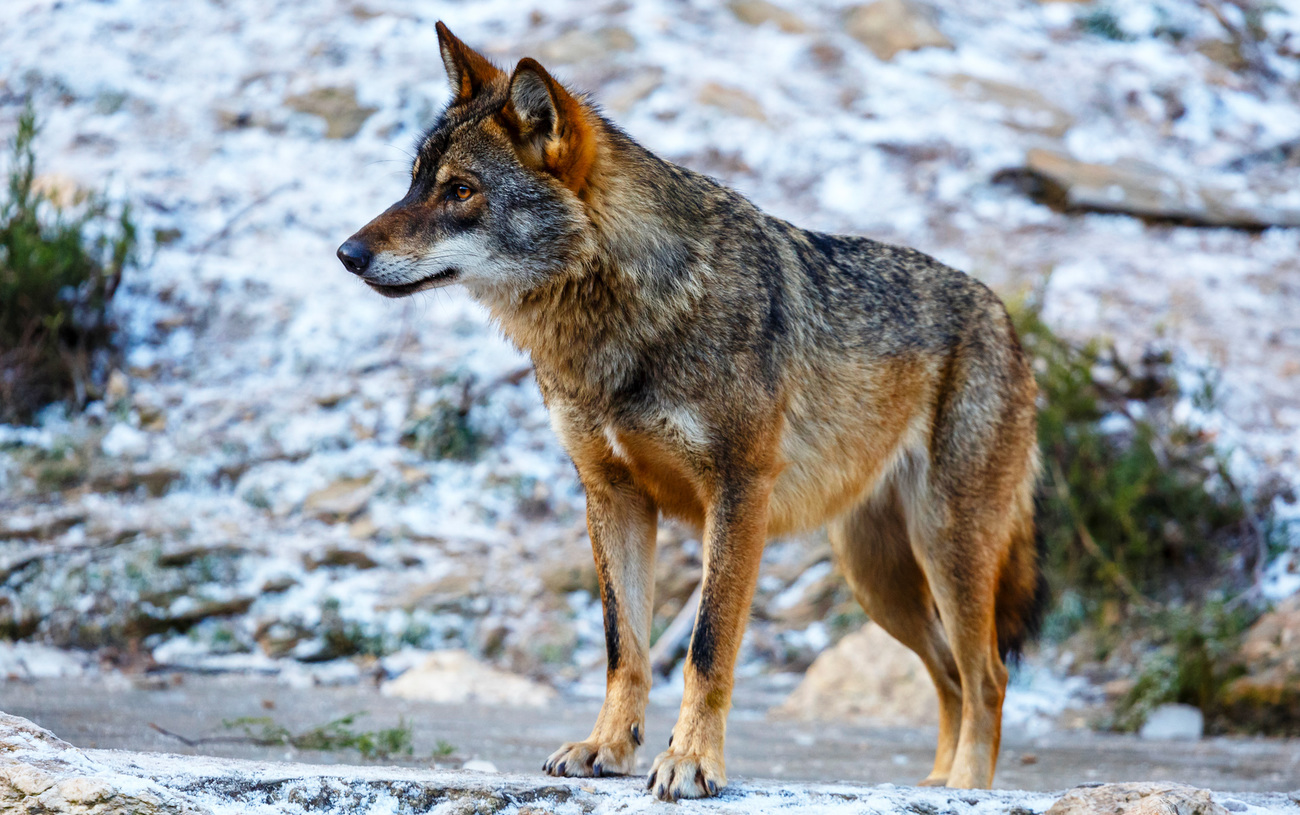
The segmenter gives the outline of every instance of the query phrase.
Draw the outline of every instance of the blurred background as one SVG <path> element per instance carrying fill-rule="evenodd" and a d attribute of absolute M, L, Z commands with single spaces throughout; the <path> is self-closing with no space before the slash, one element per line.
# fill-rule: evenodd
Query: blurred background
<path fill-rule="evenodd" d="M 560 740 L 582 737 L 604 689 L 604 639 L 579 482 L 550 428 L 529 365 L 458 288 L 393 302 L 373 295 L 335 261 L 336 245 L 405 192 L 415 142 L 448 97 L 433 24 L 438 20 L 504 67 L 533 55 L 654 152 L 734 186 L 768 212 L 813 229 L 861 234 L 918 248 L 987 282 L 1008 301 L 1040 376 L 1045 473 L 1039 508 L 1053 597 L 1042 635 L 1014 672 L 999 785 L 1041 787 L 1150 775 L 1265 789 L 1295 788 L 1300 766 L 1280 739 L 1300 732 L 1300 5 L 1249 0 L 646 2 L 433 2 L 306 0 L 11 2 L 0 7 L 0 165 L 9 181 L 0 204 L 0 704 L 79 744 L 355 761 L 365 758 L 534 769 Z M 766 735 L 728 743 L 734 774 L 914 781 L 926 774 L 933 745 L 934 695 L 918 661 L 870 625 L 843 585 L 822 534 L 770 544 L 741 657 L 733 732 Z M 661 531 L 654 629 L 660 671 L 651 717 L 665 739 L 678 705 L 683 638 L 700 569 L 700 541 L 668 524 Z"/>

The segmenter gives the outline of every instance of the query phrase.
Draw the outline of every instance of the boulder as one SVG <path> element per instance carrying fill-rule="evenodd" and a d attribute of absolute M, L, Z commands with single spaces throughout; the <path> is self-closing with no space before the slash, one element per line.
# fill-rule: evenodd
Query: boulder
<path fill-rule="evenodd" d="M 349 520 L 360 514 L 376 491 L 377 485 L 373 484 L 374 474 L 356 478 L 342 478 L 307 496 L 303 505 L 304 514 L 329 522 L 341 522 Z"/>
<path fill-rule="evenodd" d="M 865 719 L 880 724 L 906 726 L 929 726 L 937 723 L 937 696 L 930 677 L 919 657 L 873 623 L 869 623 L 817 657 L 806 673 L 804 679 L 781 705 L 771 711 L 775 717 L 811 720 Z"/>
<path fill-rule="evenodd" d="M 122 774 L 94 762 L 81 751 L 26 719 L 0 712 L 0 811 L 17 815 L 161 815 L 202 815 L 211 811 L 148 779 Z"/>
<path fill-rule="evenodd" d="M 870 49 L 877 58 L 887 62 L 900 52 L 932 47 L 951 49 L 954 45 L 935 25 L 927 9 L 908 0 L 878 0 L 871 3 L 850 8 L 845 19 L 845 29 L 848 34 Z"/>
<path fill-rule="evenodd" d="M 1062 798 L 1052 793 L 1005 790 L 954 790 L 885 784 L 869 786 L 843 782 L 823 783 L 734 778 L 718 801 L 667 806 L 653 801 L 644 788 L 644 777 L 554 778 L 537 773 L 495 773 L 491 761 L 467 761 L 461 770 L 273 762 L 112 750 L 78 750 L 24 719 L 0 714 L 0 812 L 28 815 L 193 815 L 254 812 L 263 815 L 417 813 L 508 813 L 698 811 L 756 812 L 790 815 L 871 812 L 943 813 L 950 815 L 1045 812 L 1052 815 L 1223 815 L 1227 812 L 1293 812 L 1295 793 L 1249 793 L 1220 798 L 1221 806 L 1209 791 L 1168 783 L 1091 785 L 1070 790 Z"/>
<path fill-rule="evenodd" d="M 1082 786 L 1070 790 L 1047 811 L 1044 815 L 1227 815 L 1228 810 L 1214 801 L 1210 791 L 1179 784 L 1139 782 Z"/>
<path fill-rule="evenodd" d="M 1225 689 L 1222 700 L 1226 713 L 1233 721 L 1274 733 L 1300 735 L 1300 594 L 1281 603 L 1273 610 L 1261 616 L 1246 633 L 1239 655 L 1247 670 L 1247 674 L 1230 683 Z"/>
<path fill-rule="evenodd" d="M 1139 732 L 1140 737 L 1147 740 L 1186 741 L 1197 741 L 1203 736 L 1205 724 L 1203 712 L 1197 707 L 1184 704 L 1165 704 L 1157 707 L 1148 715 Z"/>
<path fill-rule="evenodd" d="M 702 86 L 696 100 L 702 104 L 717 108 L 732 114 L 760 121 L 766 121 L 766 115 L 760 102 L 749 93 L 739 88 L 714 82 L 709 82 Z"/>
<path fill-rule="evenodd" d="M 453 649 L 432 652 L 422 664 L 383 684 L 380 689 L 382 694 L 393 697 L 449 704 L 460 704 L 473 701 L 482 704 L 543 707 L 555 697 L 555 690 L 527 678 L 495 669 L 480 662 L 463 650 Z"/>
<path fill-rule="evenodd" d="M 621 52 L 630 52 L 636 48 L 636 38 L 622 27 L 607 27 L 592 31 L 572 29 L 537 46 L 538 57 L 543 63 L 576 64 L 599 61 Z"/>
<path fill-rule="evenodd" d="M 1074 118 L 1068 113 L 1050 102 L 1037 91 L 1011 84 L 958 73 L 950 78 L 949 83 L 959 94 L 975 102 L 996 105 L 1001 109 L 1001 120 L 1010 127 L 1023 131 L 1040 133 L 1053 138 L 1062 138 L 1074 122 Z"/>
<path fill-rule="evenodd" d="M 1027 152 L 1024 172 L 1032 183 L 1030 191 L 1052 207 L 1068 211 L 1093 211 L 1123 213 L 1143 218 L 1202 225 L 1260 229 L 1272 226 L 1300 227 L 1300 209 L 1286 203 L 1271 205 L 1266 201 L 1248 206 L 1240 205 L 1233 191 L 1176 177 L 1149 163 L 1131 159 L 1109 164 L 1087 163 L 1053 150 L 1033 149 Z"/>
<path fill-rule="evenodd" d="M 740 21 L 752 26 L 771 24 L 787 33 L 802 33 L 807 31 L 808 27 L 800 17 L 793 12 L 764 0 L 733 0 L 727 6 Z"/>
<path fill-rule="evenodd" d="M 324 138 L 333 139 L 349 139 L 356 135 L 369 117 L 376 112 L 377 108 L 361 106 L 358 102 L 355 88 L 350 86 L 329 86 L 314 89 L 305 93 L 287 97 L 284 104 L 296 111 L 317 116 L 325 120 L 327 127 Z"/>

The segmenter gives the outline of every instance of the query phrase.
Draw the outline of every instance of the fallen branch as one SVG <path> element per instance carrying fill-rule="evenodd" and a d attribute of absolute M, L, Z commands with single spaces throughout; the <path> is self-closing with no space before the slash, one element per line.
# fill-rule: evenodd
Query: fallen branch
<path fill-rule="evenodd" d="M 667 676 L 678 660 L 678 655 L 686 649 L 701 598 L 703 585 L 702 580 L 696 587 L 681 609 L 650 650 L 651 673 Z"/>

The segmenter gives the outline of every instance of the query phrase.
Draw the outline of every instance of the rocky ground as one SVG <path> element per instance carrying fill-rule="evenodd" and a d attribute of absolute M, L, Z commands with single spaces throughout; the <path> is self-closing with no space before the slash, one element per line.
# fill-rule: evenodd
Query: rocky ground
<path fill-rule="evenodd" d="M 364 757 L 355 749 L 318 750 L 249 743 L 243 727 L 224 725 L 239 719 L 267 719 L 297 734 L 347 714 L 359 714 L 351 728 L 360 733 L 409 724 L 412 732 L 411 754 L 397 753 L 368 762 L 408 767 L 479 768 L 534 775 L 539 783 L 541 761 L 563 742 L 587 735 L 599 703 L 558 699 L 544 706 L 475 701 L 451 703 L 392 697 L 367 684 L 303 689 L 265 678 L 183 675 L 153 684 L 65 679 L 5 686 L 4 712 L 27 718 L 81 747 L 318 764 L 360 763 Z M 1201 740 L 1150 740 L 1136 736 L 1055 729 L 1036 732 L 1008 724 L 994 786 L 998 789 L 1051 791 L 1085 783 L 1171 781 L 1226 791 L 1285 792 L 1300 789 L 1300 755 L 1282 739 L 1218 737 Z M 933 759 L 935 728 L 871 723 L 845 718 L 832 722 L 805 722 L 767 715 L 768 706 L 781 697 L 781 689 L 742 680 L 728 729 L 727 754 L 729 776 L 795 782 L 833 780 L 864 784 L 913 785 L 928 773 Z M 647 717 L 646 744 L 637 758 L 643 772 L 666 743 L 677 712 L 676 700 L 653 703 Z"/>
<path fill-rule="evenodd" d="M 981 813 L 1047 813 L 1051 815 L 1135 815 L 1176 812 L 1186 815 L 1224 815 L 1232 813 L 1285 815 L 1300 812 L 1299 793 L 1219 792 L 1168 782 L 1088 784 L 1064 792 L 959 791 L 880 784 L 868 787 L 849 782 L 821 783 L 752 780 L 732 771 L 730 784 L 716 800 L 661 804 L 646 793 L 640 778 L 552 779 L 536 774 L 499 774 L 494 766 L 481 764 L 469 770 L 413 770 L 390 766 L 328 766 L 79 749 L 20 717 L 0 713 L 0 805 L 10 812 L 52 814 L 135 815 L 221 813 L 570 813 L 715 811 L 733 813 L 817 813 L 821 815 L 868 812 Z"/>
<path fill-rule="evenodd" d="M 1231 4 L 1179 2 L 1044 3 L 1004 0 L 916 5 L 900 0 L 787 4 L 493 2 L 439 6 L 395 0 L 252 0 L 163 6 L 146 1 L 23 3 L 0 7 L 0 131 L 8 132 L 29 97 L 44 125 L 36 147 L 47 188 L 104 188 L 132 203 L 144 240 L 143 261 L 117 299 L 126 355 L 83 416 L 48 412 L 34 428 L 0 427 L 0 637 L 0 673 L 18 680 L 240 672 L 299 687 L 394 679 L 437 649 L 457 648 L 580 705 L 603 685 L 601 621 L 576 478 L 552 434 L 525 359 L 497 336 L 479 309 L 454 290 L 396 303 L 371 296 L 336 265 L 334 247 L 404 191 L 410 145 L 447 96 L 433 25 L 437 18 L 505 65 L 530 53 L 600 101 L 611 117 L 657 152 L 735 185 L 767 210 L 809 227 L 862 233 L 918 247 L 978 276 L 1009 297 L 1037 290 L 1051 325 L 1071 337 L 1110 336 L 1123 348 L 1172 347 L 1190 387 L 1207 371 L 1220 397 L 1217 409 L 1186 413 L 1221 442 L 1236 480 L 1272 502 L 1277 519 L 1295 518 L 1300 420 L 1300 152 L 1300 13 L 1283 3 L 1249 18 Z M 838 584 L 825 542 L 816 535 L 769 546 L 740 674 L 783 682 L 864 621 Z M 1043 654 L 1020 675 L 1010 720 L 1058 725 L 1064 707 L 1092 702 L 1084 684 L 1062 679 L 1070 655 Z M 655 632 L 670 630 L 698 581 L 699 542 L 670 527 L 662 532 Z M 1300 589 L 1300 532 L 1282 529 L 1264 589 L 1275 600 Z M 670 675 L 677 654 L 662 647 L 661 663 Z"/>

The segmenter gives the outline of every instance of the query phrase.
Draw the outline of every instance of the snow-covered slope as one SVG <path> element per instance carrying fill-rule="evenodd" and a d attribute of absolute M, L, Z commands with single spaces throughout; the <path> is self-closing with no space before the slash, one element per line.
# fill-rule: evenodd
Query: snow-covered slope
<path fill-rule="evenodd" d="M 1254 21 L 1223 5 L 1224 23 L 1196 2 L 1116 0 L 1105 5 L 994 0 L 937 3 L 928 19 L 952 45 L 879 57 L 845 30 L 854 8 L 836 0 L 787 5 L 793 15 L 762 22 L 762 3 L 301 0 L 10 2 L 0 5 L 0 131 L 10 131 L 28 95 L 44 123 L 37 148 L 44 169 L 131 200 L 145 239 L 145 262 L 118 299 L 129 364 L 107 400 L 73 423 L 51 415 L 38 431 L 0 428 L 7 614 L 42 640 L 88 648 L 139 631 L 157 662 L 278 670 L 284 661 L 461 644 L 522 671 L 571 680 L 601 664 L 599 605 L 584 577 L 583 499 L 519 354 L 500 339 L 479 308 L 454 289 L 395 303 L 373 295 L 337 265 L 334 247 L 404 192 L 412 143 L 447 95 L 433 24 L 439 19 L 504 65 L 531 54 L 592 95 L 631 134 L 667 157 L 725 179 L 771 212 L 808 227 L 857 232 L 915 246 L 984 279 L 1008 295 L 1044 285 L 1048 319 L 1071 336 L 1110 335 L 1130 349 L 1161 337 L 1191 364 L 1221 367 L 1222 410 L 1208 418 L 1249 484 L 1273 475 L 1300 484 L 1300 229 L 1252 231 L 1153 225 L 1122 215 L 1056 213 L 1006 182 L 1037 148 L 1096 163 L 1143 162 L 1144 171 L 1229 191 L 1238 206 L 1300 207 L 1299 7 L 1282 2 Z M 823 622 L 782 623 L 772 614 L 755 621 L 745 657 L 753 670 L 812 654 L 829 639 Z M 485 443 L 473 461 L 428 461 L 400 441 L 422 419 L 451 407 Z M 54 459 L 67 450 L 89 451 L 97 486 L 45 504 L 34 481 L 33 448 Z M 790 588 L 816 548 L 773 546 L 759 606 Z M 1264 32 L 1254 68 L 1224 68 L 1225 23 Z M 1274 564 L 1276 594 L 1300 588 L 1289 554 Z M 699 547 L 669 539 L 684 564 L 696 563 Z"/>

